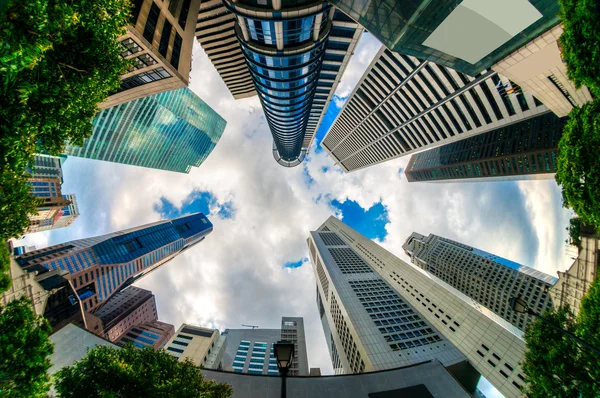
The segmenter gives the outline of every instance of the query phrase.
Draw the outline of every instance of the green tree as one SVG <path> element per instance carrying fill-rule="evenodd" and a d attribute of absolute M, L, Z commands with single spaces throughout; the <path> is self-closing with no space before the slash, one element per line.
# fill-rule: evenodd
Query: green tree
<path fill-rule="evenodd" d="M 569 120 L 565 125 L 559 145 L 559 155 L 557 161 L 556 181 L 561 185 L 564 205 L 573 209 L 584 224 L 600 229 L 600 100 L 596 100 L 573 109 L 569 116 Z"/>
<path fill-rule="evenodd" d="M 66 142 L 79 145 L 91 134 L 91 121 L 97 111 L 97 105 L 120 87 L 120 75 L 126 72 L 130 64 L 119 56 L 122 49 L 116 39 L 123 34 L 129 19 L 131 5 L 129 0 L 5 0 L 0 10 L 0 118 L 0 166 L 2 189 L 0 193 L 0 226 L 11 225 L 10 231 L 1 230 L 3 236 L 19 236 L 27 225 L 27 219 L 21 215 L 31 210 L 34 200 L 27 194 L 25 169 L 31 164 L 35 153 L 61 154 Z M 13 211 L 24 203 L 23 211 Z"/>
<path fill-rule="evenodd" d="M 12 283 L 9 272 L 10 268 L 10 254 L 7 246 L 3 240 L 0 244 L 0 294 L 9 289 Z"/>
<path fill-rule="evenodd" d="M 231 389 L 229 385 L 205 380 L 198 367 L 188 360 L 181 362 L 163 350 L 155 350 L 151 348 L 136 349 L 130 344 L 121 350 L 99 345 L 88 352 L 87 356 L 70 367 L 64 368 L 57 373 L 55 388 L 61 397 L 80 397 L 84 396 L 125 398 L 130 397 L 187 397 L 224 398 L 231 395 Z"/>
<path fill-rule="evenodd" d="M 527 349 L 523 363 L 521 364 L 526 383 L 524 390 L 530 397 L 552 397 L 597 398 L 600 394 L 600 356 L 589 350 L 545 323 L 538 320 L 529 325 L 525 334 Z M 595 281 L 582 301 L 578 317 L 576 319 L 568 307 L 563 307 L 546 311 L 543 316 L 552 323 L 576 335 L 594 346 L 599 346 L 600 338 L 598 331 L 600 327 L 600 279 Z"/>
<path fill-rule="evenodd" d="M 560 42 L 564 60 L 567 66 L 568 76 L 578 88 L 582 85 L 587 86 L 596 96 L 600 95 L 600 7 L 596 0 L 559 0 L 561 8 L 560 13 L 564 31 L 560 38 Z"/>
<path fill-rule="evenodd" d="M 50 379 L 47 372 L 51 364 L 49 358 L 53 351 L 53 346 L 48 337 L 51 332 L 51 327 L 43 317 L 34 315 L 30 300 L 23 298 L 9 303 L 4 307 L 0 307 L 0 396 L 5 397 L 45 397 L 50 385 Z"/>
<path fill-rule="evenodd" d="M 567 232 L 568 230 L 570 240 L 567 240 L 569 244 L 579 247 L 581 246 L 581 236 L 580 238 L 581 230 L 581 220 L 577 217 L 570 218 L 569 227 L 567 227 Z"/>

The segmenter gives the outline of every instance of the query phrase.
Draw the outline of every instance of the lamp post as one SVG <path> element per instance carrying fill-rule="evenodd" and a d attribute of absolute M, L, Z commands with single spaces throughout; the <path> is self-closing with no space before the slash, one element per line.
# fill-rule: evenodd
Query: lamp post
<path fill-rule="evenodd" d="M 274 346 L 274 355 L 277 361 L 278 370 L 282 378 L 281 391 L 281 397 L 286 398 L 286 377 L 290 366 L 292 361 L 294 349 L 294 344 L 290 342 L 286 341 L 278 341 Z"/>
<path fill-rule="evenodd" d="M 573 334 L 565 330 L 554 324 L 540 315 L 530 308 L 528 306 L 526 302 L 520 297 L 511 297 L 509 301 L 510 308 L 514 311 L 518 313 L 526 313 L 534 316 L 538 318 L 548 325 L 566 335 L 574 340 L 583 346 L 593 351 L 600 356 L 600 349 L 593 346 L 584 341 Z"/>

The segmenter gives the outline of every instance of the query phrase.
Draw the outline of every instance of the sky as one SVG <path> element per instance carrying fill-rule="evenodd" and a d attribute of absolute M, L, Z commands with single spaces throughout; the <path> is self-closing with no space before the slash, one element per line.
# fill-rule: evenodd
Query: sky
<path fill-rule="evenodd" d="M 569 212 L 561 207 L 560 191 L 554 180 L 538 181 L 468 183 L 408 183 L 402 172 L 410 157 L 403 157 L 344 175 L 318 144 L 381 45 L 367 32 L 359 43 L 328 109 L 307 160 L 295 168 L 283 168 L 271 157 L 272 139 L 258 98 L 234 100 L 200 46 L 195 42 L 190 88 L 227 121 L 225 132 L 212 153 L 200 167 L 184 174 L 70 157 L 63 166 L 64 180 L 62 193 L 76 193 L 81 214 L 71 227 L 28 235 L 22 243 L 40 248 L 70 240 L 93 236 L 198 211 L 206 213 L 215 229 L 205 240 L 138 282 L 137 286 L 151 290 L 155 294 L 160 320 L 178 327 L 184 322 L 213 328 L 241 328 L 242 324 L 257 325 L 262 328 L 279 328 L 282 316 L 304 316 L 310 367 L 320 367 L 324 374 L 332 374 L 332 368 L 316 306 L 316 284 L 306 242 L 309 232 L 317 229 L 330 215 L 334 215 L 404 260 L 408 260 L 401 247 L 405 239 L 414 231 L 424 234 L 434 233 L 525 264 L 554 275 L 569 264 L 565 243 Z M 493 388 L 483 382 L 481 386 L 484 393 L 494 396 Z"/>

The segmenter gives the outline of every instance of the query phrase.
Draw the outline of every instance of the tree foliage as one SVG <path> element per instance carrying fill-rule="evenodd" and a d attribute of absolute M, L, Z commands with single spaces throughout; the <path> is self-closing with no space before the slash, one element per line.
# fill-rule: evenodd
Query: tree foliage
<path fill-rule="evenodd" d="M 580 238 L 581 230 L 581 221 L 578 217 L 574 217 L 570 219 L 569 226 L 567 230 L 569 234 L 569 239 L 567 242 L 572 245 L 579 247 L 581 246 L 581 236 Z"/>
<path fill-rule="evenodd" d="M 0 294 L 9 289 L 12 283 L 9 272 L 10 268 L 10 254 L 7 246 L 4 242 L 0 242 Z"/>
<path fill-rule="evenodd" d="M 595 398 L 600 396 L 600 356 L 566 336 L 542 321 L 538 320 L 530 324 L 525 334 L 527 349 L 522 367 L 525 377 L 526 384 L 525 391 L 530 397 L 554 397 Z M 579 314 L 576 319 L 568 307 L 548 310 L 543 316 L 552 323 L 576 335 L 593 346 L 600 347 L 600 335 L 598 331 L 600 327 L 600 279 L 596 279 L 581 303 Z"/>
<path fill-rule="evenodd" d="M 213 381 L 206 381 L 198 368 L 189 360 L 181 362 L 163 350 L 155 350 L 151 348 L 136 349 L 130 344 L 121 350 L 110 347 L 98 346 L 89 351 L 86 357 L 77 362 L 73 366 L 64 368 L 56 374 L 56 383 L 55 388 L 61 397 L 80 397 L 85 396 L 108 397 L 187 397 L 224 398 L 231 395 L 231 388 L 226 384 L 219 384 Z"/>
<path fill-rule="evenodd" d="M 97 111 L 97 105 L 120 87 L 120 75 L 126 72 L 129 63 L 120 57 L 121 47 L 117 40 L 123 33 L 129 20 L 130 6 L 129 0 L 5 0 L 0 11 L 0 145 L 0 165 L 2 189 L 0 193 L 0 226 L 13 225 L 10 233 L 2 231 L 4 236 L 19 236 L 28 223 L 23 214 L 31 209 L 35 202 L 26 191 L 24 170 L 31 164 L 35 153 L 60 154 L 66 142 L 79 145 L 91 134 L 91 121 Z M 22 205 L 24 210 L 14 211 Z"/>
<path fill-rule="evenodd" d="M 561 8 L 560 13 L 564 31 L 560 38 L 560 42 L 569 77 L 577 87 L 585 84 L 596 96 L 600 96 L 600 7 L 596 0 L 559 0 Z"/>
<path fill-rule="evenodd" d="M 9 398 L 34 397 L 45 397 L 50 385 L 50 379 L 47 372 L 50 366 L 49 355 L 53 354 L 53 346 L 48 338 L 51 328 L 49 324 L 43 317 L 34 315 L 30 300 L 23 298 L 9 303 L 4 307 L 0 307 L 0 396 Z"/>
<path fill-rule="evenodd" d="M 569 120 L 565 125 L 559 145 L 559 153 L 557 165 L 556 181 L 561 185 L 564 205 L 573 209 L 584 223 L 594 227 L 598 230 L 600 229 L 600 100 L 596 100 L 573 109 L 569 116 Z"/>

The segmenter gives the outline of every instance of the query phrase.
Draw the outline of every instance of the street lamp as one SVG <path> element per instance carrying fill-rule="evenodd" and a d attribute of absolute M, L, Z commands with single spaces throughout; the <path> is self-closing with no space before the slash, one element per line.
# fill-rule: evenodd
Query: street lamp
<path fill-rule="evenodd" d="M 293 358 L 294 344 L 290 342 L 286 341 L 278 341 L 274 346 L 274 355 L 276 359 L 279 372 L 282 378 L 281 397 L 284 398 L 286 397 L 286 377 Z"/>
<path fill-rule="evenodd" d="M 530 308 L 524 300 L 519 296 L 517 297 L 513 297 L 509 299 L 510 308 L 514 311 L 518 313 L 526 313 L 534 316 L 538 318 L 553 328 L 568 336 L 583 346 L 593 351 L 600 356 L 600 349 L 597 348 L 587 343 L 573 334 L 559 327 L 543 317 Z"/>

